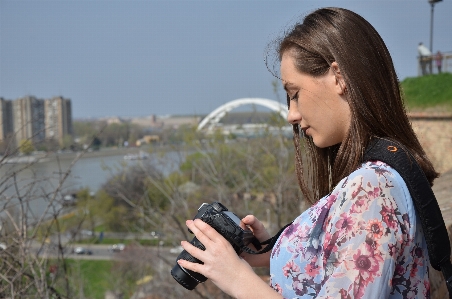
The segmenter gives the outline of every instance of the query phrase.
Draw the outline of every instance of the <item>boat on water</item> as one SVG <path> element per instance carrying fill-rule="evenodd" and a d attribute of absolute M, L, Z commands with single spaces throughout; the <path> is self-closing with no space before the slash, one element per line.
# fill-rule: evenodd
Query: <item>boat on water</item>
<path fill-rule="evenodd" d="M 138 151 L 140 152 L 136 154 L 127 154 L 124 156 L 124 160 L 141 160 L 149 158 L 149 154 L 146 153 L 142 151 Z"/>

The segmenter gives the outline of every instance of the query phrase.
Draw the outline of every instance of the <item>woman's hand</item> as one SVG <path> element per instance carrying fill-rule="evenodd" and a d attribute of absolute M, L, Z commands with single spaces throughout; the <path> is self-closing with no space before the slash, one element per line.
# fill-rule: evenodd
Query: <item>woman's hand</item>
<path fill-rule="evenodd" d="M 205 264 L 192 263 L 184 260 L 178 260 L 179 265 L 189 270 L 202 274 L 208 278 L 223 291 L 232 296 L 238 298 L 246 298 L 254 290 L 255 286 L 259 286 L 265 294 L 274 295 L 273 293 L 277 294 L 259 277 L 254 272 L 250 265 L 238 256 L 230 243 L 213 228 L 199 219 L 193 220 L 187 220 L 186 223 L 188 227 L 194 234 L 199 241 L 205 246 L 206 250 L 204 251 L 192 245 L 186 241 L 181 242 L 182 247 L 190 254 Z"/>
<path fill-rule="evenodd" d="M 248 215 L 242 219 L 242 223 L 250 228 L 255 236 L 259 242 L 267 241 L 270 237 L 268 232 L 263 225 L 254 215 Z M 268 253 L 254 255 L 243 252 L 240 256 L 249 263 L 252 267 L 269 267 L 270 259 L 270 255 L 271 251 L 267 252 Z M 251 247 L 252 244 L 248 245 Z"/>

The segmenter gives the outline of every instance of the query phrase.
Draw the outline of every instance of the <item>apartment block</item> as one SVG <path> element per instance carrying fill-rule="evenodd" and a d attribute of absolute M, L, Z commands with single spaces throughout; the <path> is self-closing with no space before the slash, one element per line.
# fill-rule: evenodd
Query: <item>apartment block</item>
<path fill-rule="evenodd" d="M 5 140 L 12 136 L 14 131 L 13 130 L 13 121 L 12 102 L 11 100 L 7 100 L 0 97 L 0 142 Z"/>
<path fill-rule="evenodd" d="M 36 144 L 45 140 L 44 104 L 44 101 L 33 96 L 27 96 L 25 97 L 14 100 L 12 105 L 13 115 L 13 124 L 15 135 L 16 145 L 19 145 L 21 140 L 30 139 Z"/>
<path fill-rule="evenodd" d="M 66 136 L 73 136 L 72 113 L 71 100 L 60 97 L 56 97 L 49 99 L 45 100 L 44 106 L 45 122 L 45 138 L 48 140 L 53 140 L 58 141 L 61 145 L 63 142 L 63 138 Z"/>

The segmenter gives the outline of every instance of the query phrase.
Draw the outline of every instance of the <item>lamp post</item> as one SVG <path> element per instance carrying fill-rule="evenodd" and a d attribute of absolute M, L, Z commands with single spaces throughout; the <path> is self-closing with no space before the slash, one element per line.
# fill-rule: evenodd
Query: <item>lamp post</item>
<path fill-rule="evenodd" d="M 430 50 L 432 54 L 433 52 L 433 25 L 434 7 L 435 3 L 443 1 L 441 0 L 428 0 L 428 1 L 431 5 L 431 12 L 430 29 Z"/>

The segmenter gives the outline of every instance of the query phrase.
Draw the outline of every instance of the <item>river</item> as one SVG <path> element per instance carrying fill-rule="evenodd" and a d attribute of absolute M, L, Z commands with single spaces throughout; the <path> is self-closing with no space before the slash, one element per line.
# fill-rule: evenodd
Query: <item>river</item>
<path fill-rule="evenodd" d="M 125 154 L 138 154 L 137 148 L 132 150 L 104 151 L 92 153 L 87 153 L 81 157 L 71 166 L 78 154 L 72 153 L 64 153 L 41 158 L 38 162 L 29 164 L 25 163 L 4 164 L 0 165 L 0 213 L 13 205 L 17 207 L 19 196 L 29 200 L 29 213 L 36 219 L 45 212 L 56 188 L 60 185 L 61 179 L 69 169 L 69 174 L 62 185 L 60 193 L 55 197 L 60 200 L 65 193 L 85 188 L 93 192 L 97 192 L 106 181 L 124 168 L 140 163 L 150 163 L 154 165 L 166 175 L 177 169 L 184 156 L 174 152 L 167 152 L 163 159 L 162 152 L 147 154 L 147 158 L 140 160 L 124 159 Z M 13 183 L 17 181 L 17 189 Z M 55 207 L 60 208 L 59 203 Z"/>

